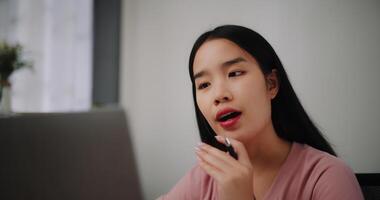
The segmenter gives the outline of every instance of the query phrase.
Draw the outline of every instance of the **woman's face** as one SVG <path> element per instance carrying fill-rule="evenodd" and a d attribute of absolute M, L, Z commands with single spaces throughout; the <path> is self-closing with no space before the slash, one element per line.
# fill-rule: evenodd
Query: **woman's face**
<path fill-rule="evenodd" d="M 196 100 L 200 110 L 217 135 L 221 135 L 240 140 L 241 142 L 248 141 L 264 130 L 269 125 L 271 125 L 271 99 L 274 98 L 277 92 L 277 87 L 272 87 L 266 83 L 264 76 L 257 62 L 251 55 L 229 40 L 223 39 L 214 39 L 205 42 L 198 50 L 194 60 L 193 69 L 196 91 Z M 277 82 L 274 73 L 267 77 L 273 82 Z"/>

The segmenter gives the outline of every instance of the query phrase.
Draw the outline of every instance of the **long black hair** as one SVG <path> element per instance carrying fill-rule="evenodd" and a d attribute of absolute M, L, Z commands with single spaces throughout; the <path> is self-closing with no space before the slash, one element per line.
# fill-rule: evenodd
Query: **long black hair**
<path fill-rule="evenodd" d="M 279 58 L 272 47 L 261 35 L 254 31 L 245 27 L 234 25 L 224 25 L 202 34 L 196 41 L 192 49 L 189 60 L 189 72 L 192 84 L 193 97 L 197 122 L 202 142 L 212 145 L 220 149 L 225 150 L 222 145 L 218 143 L 214 137 L 215 133 L 199 109 L 196 100 L 196 90 L 193 72 L 193 66 L 195 55 L 202 44 L 209 40 L 216 39 L 226 39 L 234 43 L 247 52 L 256 59 L 264 76 L 268 75 L 273 69 L 277 70 L 277 78 L 279 81 L 279 89 L 276 97 L 271 102 L 272 109 L 271 114 L 273 125 L 277 135 L 284 140 L 291 142 L 296 142 L 309 145 L 315 148 L 326 152 L 332 155 L 336 155 L 335 151 L 310 119 L 300 102 L 292 87 L 282 64 Z"/>

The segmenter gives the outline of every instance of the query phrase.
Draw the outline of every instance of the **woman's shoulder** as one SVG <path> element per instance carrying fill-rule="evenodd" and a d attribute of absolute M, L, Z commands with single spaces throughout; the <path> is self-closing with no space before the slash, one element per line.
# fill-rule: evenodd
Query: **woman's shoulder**
<path fill-rule="evenodd" d="M 351 169 L 342 159 L 325 152 L 312 147 L 306 144 L 302 144 L 294 142 L 292 145 L 292 147 L 287 159 L 282 169 L 284 171 L 285 177 L 290 176 L 301 181 L 301 180 L 308 179 L 307 183 L 311 181 L 311 182 L 316 181 L 325 173 L 329 171 L 343 171 L 349 174 L 353 174 Z"/>
<path fill-rule="evenodd" d="M 340 158 L 323 151 L 317 149 L 306 144 L 303 144 L 295 143 L 297 151 L 299 155 L 297 155 L 299 159 L 303 162 L 304 165 L 307 165 L 312 167 L 316 169 L 323 170 L 335 169 L 344 170 L 351 172 L 352 172 L 351 168 L 346 164 L 344 160 Z"/>
<path fill-rule="evenodd" d="M 188 172 L 188 174 L 194 177 L 195 178 L 203 179 L 204 178 L 208 178 L 209 176 L 200 166 L 198 162 L 194 164 Z"/>
<path fill-rule="evenodd" d="M 187 199 L 213 199 L 211 198 L 204 198 L 209 196 L 210 197 L 215 194 L 215 185 L 213 179 L 200 167 L 197 162 L 177 183 L 168 193 L 164 195 L 159 198 L 161 200 Z"/>
<path fill-rule="evenodd" d="M 206 173 L 200 166 L 198 163 L 195 163 L 192 167 L 185 175 L 182 179 L 183 179 L 189 183 L 190 183 L 193 185 L 202 186 L 200 185 L 205 186 L 211 184 L 213 180 L 211 176 Z"/>
<path fill-rule="evenodd" d="M 299 164 L 301 164 L 301 168 L 300 171 L 303 171 L 305 175 L 308 174 L 308 180 L 313 186 L 313 193 L 314 199 L 332 199 L 340 197 L 345 196 L 349 199 L 362 199 L 360 187 L 357 181 L 353 171 L 350 166 L 345 163 L 343 159 L 322 151 L 305 144 L 297 144 L 296 148 L 298 148 Z"/>

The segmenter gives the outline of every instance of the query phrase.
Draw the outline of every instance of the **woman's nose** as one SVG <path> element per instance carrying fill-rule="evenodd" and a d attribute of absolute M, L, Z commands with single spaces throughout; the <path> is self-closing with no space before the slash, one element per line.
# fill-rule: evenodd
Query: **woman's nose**
<path fill-rule="evenodd" d="M 223 85 L 225 84 L 221 84 L 221 86 L 217 87 L 215 93 L 215 95 L 214 104 L 217 105 L 221 103 L 231 101 L 232 99 L 232 94 L 228 88 Z"/>

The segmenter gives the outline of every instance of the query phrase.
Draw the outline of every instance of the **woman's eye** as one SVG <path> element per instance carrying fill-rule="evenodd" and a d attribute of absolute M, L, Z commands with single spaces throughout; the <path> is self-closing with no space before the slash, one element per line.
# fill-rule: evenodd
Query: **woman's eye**
<path fill-rule="evenodd" d="M 206 88 L 211 84 L 207 83 L 201 83 L 200 85 L 199 83 L 198 89 L 200 90 Z"/>
<path fill-rule="evenodd" d="M 244 72 L 242 71 L 233 71 L 235 72 L 230 72 L 229 75 L 229 77 L 233 77 L 242 75 Z"/>

